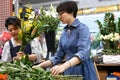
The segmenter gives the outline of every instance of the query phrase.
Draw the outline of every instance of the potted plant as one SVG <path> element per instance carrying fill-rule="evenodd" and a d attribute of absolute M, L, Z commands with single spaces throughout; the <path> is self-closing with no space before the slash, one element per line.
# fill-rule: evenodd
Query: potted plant
<path fill-rule="evenodd" d="M 119 54 L 120 52 L 119 44 L 120 36 L 120 20 L 118 17 L 118 21 L 115 21 L 115 17 L 113 13 L 105 13 L 104 20 L 104 22 L 103 23 L 98 20 L 96 20 L 96 21 L 98 25 L 100 30 L 100 35 L 101 33 L 100 37 L 102 41 L 104 50 L 103 52 L 105 52 L 105 54 L 113 54 L 111 53 L 115 54 L 115 53 Z"/>
<path fill-rule="evenodd" d="M 115 15 L 113 13 L 107 12 L 109 13 L 105 13 L 104 20 L 104 22 L 103 23 L 98 20 L 96 20 L 96 21 L 98 25 L 100 30 L 100 35 L 101 33 L 100 37 L 102 41 L 103 45 L 103 49 L 104 48 L 102 52 L 103 56 L 103 62 L 107 63 L 111 63 L 114 62 L 114 64 L 116 60 L 116 62 L 119 61 L 120 61 L 118 58 L 120 58 L 120 56 L 118 56 L 120 53 L 120 45 L 119 47 L 120 42 L 119 44 L 120 38 L 120 19 L 119 17 L 117 22 L 115 19 Z"/>

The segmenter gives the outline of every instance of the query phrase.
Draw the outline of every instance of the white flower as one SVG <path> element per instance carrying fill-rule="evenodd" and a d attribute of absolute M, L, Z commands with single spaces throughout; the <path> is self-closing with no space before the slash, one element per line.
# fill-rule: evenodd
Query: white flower
<path fill-rule="evenodd" d="M 51 16 L 56 18 L 57 17 L 57 13 L 56 10 L 52 5 L 51 3 L 50 10 L 46 11 L 44 12 L 46 12 L 46 16 Z"/>
<path fill-rule="evenodd" d="M 108 40 L 108 35 L 105 35 L 104 38 L 104 40 Z"/>
<path fill-rule="evenodd" d="M 103 39 L 104 36 L 102 35 L 100 35 L 100 39 Z"/>
<path fill-rule="evenodd" d="M 119 33 L 111 33 L 108 35 L 104 35 L 106 36 L 101 35 L 100 38 L 100 39 L 113 41 L 119 41 L 120 40 L 120 36 Z"/>
<path fill-rule="evenodd" d="M 120 40 L 120 38 L 119 33 L 115 33 L 114 36 L 114 40 L 116 41 Z"/>
<path fill-rule="evenodd" d="M 30 18 L 33 19 L 35 15 L 35 13 L 36 12 L 32 11 L 29 17 L 30 20 Z"/>

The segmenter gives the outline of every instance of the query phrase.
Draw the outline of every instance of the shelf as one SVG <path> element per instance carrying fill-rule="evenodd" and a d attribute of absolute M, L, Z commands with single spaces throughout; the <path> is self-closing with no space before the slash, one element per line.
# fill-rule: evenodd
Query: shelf
<path fill-rule="evenodd" d="M 120 71 L 120 64 L 112 63 L 106 64 L 100 63 L 102 64 L 96 64 L 100 78 L 100 80 L 106 80 L 106 77 L 112 73 L 116 71 Z"/>
<path fill-rule="evenodd" d="M 120 66 L 120 64 L 112 63 L 113 64 L 109 63 L 111 64 L 106 64 L 100 63 L 102 64 L 97 64 L 95 65 L 99 67 L 100 66 Z"/>

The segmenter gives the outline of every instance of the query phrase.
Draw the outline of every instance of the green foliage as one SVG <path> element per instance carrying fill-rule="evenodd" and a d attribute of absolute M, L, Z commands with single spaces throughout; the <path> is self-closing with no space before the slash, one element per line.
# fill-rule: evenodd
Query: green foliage
<path fill-rule="evenodd" d="M 100 31 L 101 34 L 103 35 L 107 35 L 111 33 L 116 33 L 114 32 L 120 33 L 120 20 L 119 18 L 117 23 L 115 20 L 115 17 L 113 13 L 108 13 L 110 12 L 106 13 L 105 12 L 104 21 L 102 24 L 99 20 L 96 20 L 97 25 L 98 24 Z"/>
<path fill-rule="evenodd" d="M 120 18 L 118 18 L 118 24 L 117 22 L 118 27 L 118 31 L 120 35 Z"/>
<path fill-rule="evenodd" d="M 107 55 L 116 55 L 120 54 L 120 49 L 115 50 L 117 49 L 104 49 L 102 52 L 102 54 Z"/>
<path fill-rule="evenodd" d="M 41 16 L 39 16 L 39 21 L 45 24 L 45 26 L 43 26 L 46 32 L 47 31 L 55 31 L 58 27 L 59 22 L 60 22 L 58 18 L 59 17 L 54 17 L 53 15 L 49 13 L 49 14 L 48 16 L 43 7 L 40 8 L 41 14 Z M 50 8 L 50 10 L 51 10 L 51 9 Z"/>
<path fill-rule="evenodd" d="M 53 76 L 49 71 L 45 71 L 44 69 L 39 67 L 33 68 L 31 68 L 33 64 L 28 60 L 28 55 L 24 55 L 26 56 L 23 56 L 21 60 L 14 61 L 13 63 L 0 62 L 0 74 L 8 74 L 8 79 L 11 80 L 73 80 L 74 77 L 74 80 L 82 80 L 82 76 L 81 75 L 79 76 L 65 76 L 61 75 L 57 76 Z"/>
<path fill-rule="evenodd" d="M 109 13 L 105 13 L 104 20 L 104 22 L 102 23 L 98 20 L 96 20 L 97 25 L 98 24 L 100 31 L 101 35 L 105 37 L 104 38 L 109 36 L 107 35 L 109 35 L 110 40 L 109 38 L 108 40 L 107 38 L 106 39 L 102 39 L 103 46 L 104 50 L 101 52 L 104 54 L 120 54 L 120 49 L 118 45 L 119 43 L 119 39 L 117 40 L 111 40 L 114 38 L 119 37 L 120 31 L 120 19 L 119 17 L 117 22 L 115 19 L 115 17 L 113 13 L 107 12 Z M 118 36 L 114 36 L 116 35 L 112 36 L 112 38 L 110 38 L 111 37 L 110 34 L 116 34 L 114 33 L 118 33 Z"/>
<path fill-rule="evenodd" d="M 32 64 L 28 59 L 28 58 L 27 54 L 25 57 L 24 55 L 20 61 L 15 61 L 12 63 L 1 62 L 0 65 L 0 73 L 5 74 L 7 73 L 8 75 L 9 80 L 54 80 L 55 77 L 51 75 L 51 73 L 46 71 L 43 69 L 39 67 L 40 68 L 35 68 L 33 69 L 31 68 Z"/>

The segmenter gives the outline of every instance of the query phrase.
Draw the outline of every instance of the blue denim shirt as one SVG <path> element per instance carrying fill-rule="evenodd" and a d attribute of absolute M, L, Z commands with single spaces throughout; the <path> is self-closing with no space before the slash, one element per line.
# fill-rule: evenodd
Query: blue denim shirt
<path fill-rule="evenodd" d="M 55 65 L 56 65 L 62 61 L 65 56 L 66 61 L 71 59 L 72 57 L 77 56 L 82 62 L 79 64 L 68 69 L 63 73 L 66 75 L 82 75 L 84 77 L 83 80 L 97 80 L 97 78 L 93 63 L 91 59 L 90 58 L 90 48 L 91 44 L 90 39 L 90 33 L 88 28 L 85 24 L 81 23 L 80 22 L 77 18 L 71 25 L 70 28 L 71 26 L 70 30 L 70 34 L 69 32 L 69 28 L 68 25 L 64 27 L 64 30 L 62 34 L 61 33 L 61 37 L 59 43 L 58 48 L 54 56 L 50 59 L 53 63 Z"/>

